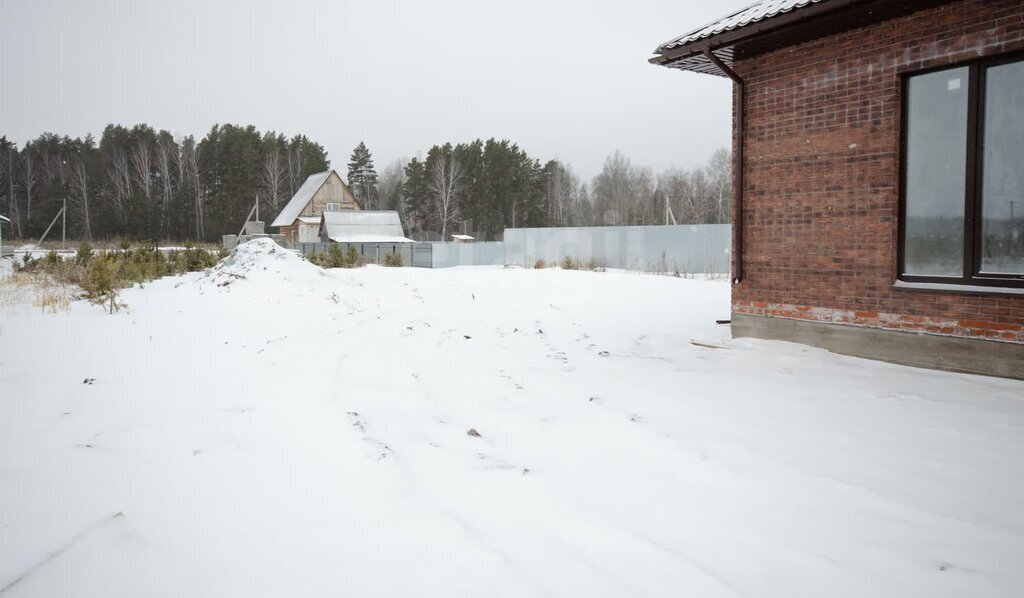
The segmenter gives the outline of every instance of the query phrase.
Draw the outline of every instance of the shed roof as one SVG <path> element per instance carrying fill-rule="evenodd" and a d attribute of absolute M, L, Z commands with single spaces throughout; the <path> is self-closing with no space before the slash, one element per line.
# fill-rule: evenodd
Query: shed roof
<path fill-rule="evenodd" d="M 454 239 L 459 240 L 475 240 L 475 238 L 471 236 L 463 234 L 453 234 L 450 236 Z"/>
<path fill-rule="evenodd" d="M 323 172 L 310 175 L 288 203 L 286 205 L 272 223 L 270 227 L 279 227 L 292 225 L 304 208 L 312 199 L 315 194 L 329 177 L 333 170 Z"/>
<path fill-rule="evenodd" d="M 912 13 L 922 9 L 941 6 L 955 0 L 760 0 L 742 9 L 662 44 L 655 51 L 656 56 L 648 60 L 652 63 L 678 69 L 722 76 L 727 75 L 706 56 L 705 51 L 711 52 L 730 68 L 735 59 L 749 57 Z"/>
<path fill-rule="evenodd" d="M 328 211 L 323 213 L 322 220 L 328 238 L 336 242 L 359 243 L 410 243 L 414 241 L 405 237 L 398 213 L 394 211 L 351 211 Z"/>

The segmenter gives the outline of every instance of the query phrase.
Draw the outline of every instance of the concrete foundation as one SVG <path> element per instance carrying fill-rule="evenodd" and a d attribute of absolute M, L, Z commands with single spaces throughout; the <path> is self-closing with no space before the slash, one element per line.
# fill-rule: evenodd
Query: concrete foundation
<path fill-rule="evenodd" d="M 968 373 L 1024 379 L 1024 344 L 930 334 L 895 331 L 854 326 L 733 313 L 731 327 L 733 336 L 790 341 L 826 349 L 838 353 L 912 366 Z"/>

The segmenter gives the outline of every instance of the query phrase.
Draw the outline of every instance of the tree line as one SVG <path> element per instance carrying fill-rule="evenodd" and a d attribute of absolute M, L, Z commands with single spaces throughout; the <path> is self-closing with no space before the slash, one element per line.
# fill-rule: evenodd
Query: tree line
<path fill-rule="evenodd" d="M 130 128 L 111 124 L 105 128 L 98 142 L 89 134 L 82 139 L 46 133 L 20 147 L 0 136 L 0 209 L 8 213 L 15 238 L 37 239 L 65 204 L 69 236 L 88 240 L 113 238 L 217 241 L 222 234 L 237 233 L 258 199 L 260 219 L 270 222 L 310 174 L 327 170 L 331 164 L 323 147 L 304 135 L 287 136 L 273 131 L 261 132 L 252 126 L 214 125 L 204 138 L 182 137 L 142 124 Z M 362 141 L 351 154 L 345 179 L 364 209 L 398 210 L 408 235 L 421 240 L 448 239 L 453 232 L 465 232 L 483 239 L 498 239 L 505 227 L 583 226 L 729 222 L 731 186 L 731 157 L 726 149 L 715 150 L 706 164 L 689 170 L 672 169 L 656 174 L 649 168 L 637 166 L 617 151 L 607 158 L 600 173 L 587 182 L 560 160 L 540 161 L 509 140 L 490 139 L 432 146 L 425 155 L 391 162 L 378 173 L 371 152 Z"/>
<path fill-rule="evenodd" d="M 176 138 L 169 132 L 141 124 L 130 128 L 108 124 L 98 142 L 90 134 L 81 139 L 46 133 L 20 147 L 0 136 L 0 208 L 7 213 L 16 238 L 37 239 L 65 204 L 69 237 L 89 240 L 106 238 L 199 240 L 216 241 L 222 234 L 238 231 L 259 196 L 261 215 L 275 215 L 310 174 L 328 169 L 325 149 L 302 134 L 289 138 L 272 131 L 263 133 L 252 126 L 214 125 L 202 140 L 191 136 Z"/>

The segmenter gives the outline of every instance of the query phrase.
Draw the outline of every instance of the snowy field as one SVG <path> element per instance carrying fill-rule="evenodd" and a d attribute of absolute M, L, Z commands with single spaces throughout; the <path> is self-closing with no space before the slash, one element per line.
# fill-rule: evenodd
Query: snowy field
<path fill-rule="evenodd" d="M 113 316 L 84 301 L 57 315 L 11 300 L 0 306 L 0 597 L 529 596 L 869 597 L 1022 596 L 1024 589 L 1024 382 L 920 370 L 840 356 L 794 344 L 728 339 L 728 328 L 713 321 L 728 316 L 728 283 L 624 273 L 478 268 L 321 270 L 292 254 L 255 242 L 213 271 L 160 280 L 122 293 L 126 308 Z"/>

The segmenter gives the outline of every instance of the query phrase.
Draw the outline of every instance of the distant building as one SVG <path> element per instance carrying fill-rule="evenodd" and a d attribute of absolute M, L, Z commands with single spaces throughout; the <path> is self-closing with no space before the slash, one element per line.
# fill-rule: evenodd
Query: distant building
<path fill-rule="evenodd" d="M 791 340 L 844 353 L 912 365 L 1024 378 L 1024 2 L 1013 0 L 763 0 L 661 45 L 651 62 L 665 67 L 730 78 L 733 82 L 734 159 L 732 335 Z"/>
<path fill-rule="evenodd" d="M 320 241 L 353 244 L 395 244 L 414 243 L 411 239 L 405 237 L 398 213 L 394 211 L 350 211 L 324 211 L 321 216 L 318 236 Z"/>
<path fill-rule="evenodd" d="M 470 243 L 475 241 L 475 238 L 471 236 L 463 234 L 452 234 L 451 237 L 455 243 Z"/>
<path fill-rule="evenodd" d="M 321 217 L 325 212 L 352 211 L 362 209 L 354 195 L 334 169 L 320 173 L 310 175 L 273 222 L 270 226 L 277 229 L 286 243 L 305 242 L 312 243 L 320 241 Z"/>

